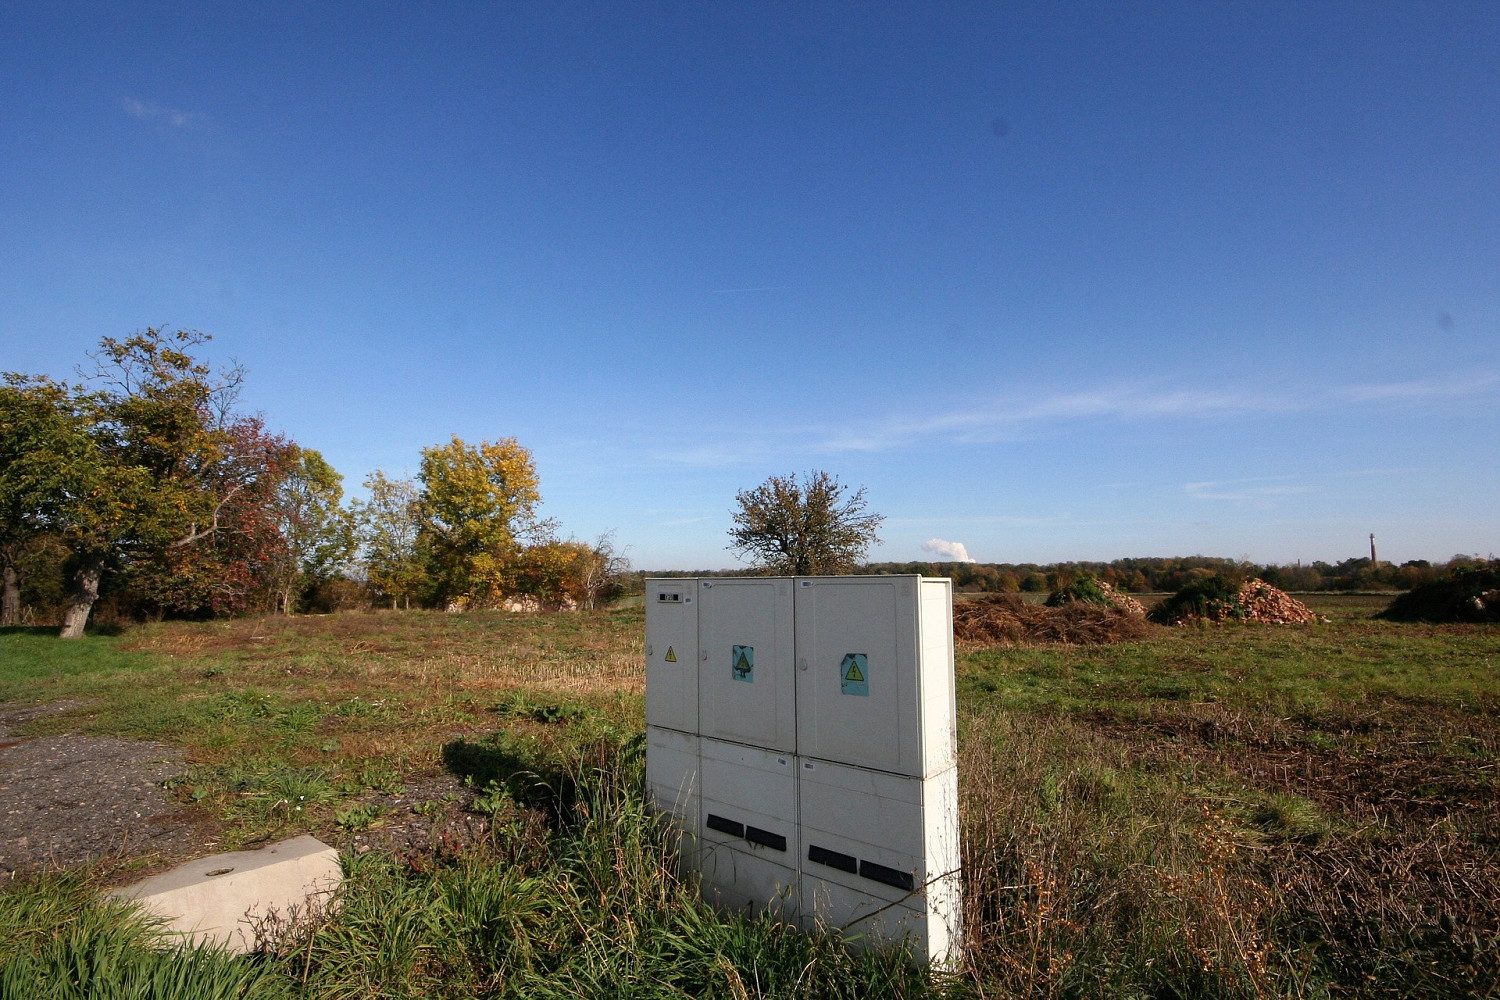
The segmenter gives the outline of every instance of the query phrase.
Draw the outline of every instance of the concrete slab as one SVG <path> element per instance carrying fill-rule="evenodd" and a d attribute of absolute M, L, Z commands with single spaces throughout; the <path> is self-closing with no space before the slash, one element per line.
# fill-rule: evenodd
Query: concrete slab
<path fill-rule="evenodd" d="M 114 895 L 138 902 L 143 908 L 164 920 L 166 930 L 195 944 L 216 943 L 240 954 L 252 950 L 255 944 L 255 923 L 273 915 L 284 919 L 326 906 L 342 878 L 338 851 L 311 836 L 301 836 L 253 850 L 227 853 L 196 859 L 170 871 L 115 891 Z"/>

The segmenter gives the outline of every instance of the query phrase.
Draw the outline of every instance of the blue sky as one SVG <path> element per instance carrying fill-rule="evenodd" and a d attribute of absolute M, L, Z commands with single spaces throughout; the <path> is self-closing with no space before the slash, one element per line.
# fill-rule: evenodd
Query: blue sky
<path fill-rule="evenodd" d="M 1205 553 L 1270 561 L 1358 556 L 1374 531 L 1385 559 L 1500 551 L 1500 7 L 1489 4 L 263 4 L 259 5 L 17 4 L 0 9 L 0 368 L 67 375 L 99 339 L 161 324 L 211 333 L 211 357 L 250 369 L 243 405 L 335 464 L 353 491 L 370 470 L 414 473 L 424 444 L 514 436 L 535 452 L 548 513 L 580 539 L 610 530 L 640 568 L 724 567 L 733 495 L 773 474 L 821 468 L 862 486 L 886 521 L 876 559 L 917 559 L 938 538 L 985 562 Z"/>

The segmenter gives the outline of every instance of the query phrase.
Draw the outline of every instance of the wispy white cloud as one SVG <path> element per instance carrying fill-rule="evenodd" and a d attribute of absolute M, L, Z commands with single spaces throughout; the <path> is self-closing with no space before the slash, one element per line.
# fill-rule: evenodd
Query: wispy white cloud
<path fill-rule="evenodd" d="M 1139 420 L 1153 418 L 1190 418 L 1294 411 L 1307 405 L 1289 398 L 1272 396 L 1255 391 L 1180 389 L 1161 390 L 1138 387 L 1107 387 L 1083 392 L 1055 394 L 1019 404 L 1000 405 L 941 413 L 917 419 L 881 422 L 856 430 L 843 430 L 822 440 L 822 451 L 881 451 L 933 436 L 946 437 L 961 443 L 984 443 L 1020 433 L 1039 424 L 1092 419 Z"/>
<path fill-rule="evenodd" d="M 1355 402 L 1369 402 L 1415 400 L 1439 398 L 1458 398 L 1484 394 L 1500 387 L 1500 373 L 1481 373 L 1457 374 L 1391 383 L 1376 383 L 1343 387 L 1338 392 L 1342 397 Z"/>
<path fill-rule="evenodd" d="M 1500 390 L 1500 373 L 1481 373 L 1439 376 L 1403 382 L 1339 386 L 1279 394 L 1255 388 L 1229 387 L 1201 389 L 1113 386 L 1072 393 L 1059 393 L 1020 403 L 950 411 L 913 420 L 891 420 L 831 433 L 820 442 L 820 451 L 880 451 L 911 444 L 925 438 L 943 437 L 958 443 L 986 443 L 1023 433 L 1040 425 L 1085 420 L 1209 419 L 1297 413 L 1348 403 L 1396 403 L 1444 398 L 1455 399 L 1482 396 Z"/>
<path fill-rule="evenodd" d="M 204 116 L 195 113 L 167 107 L 126 95 L 121 101 L 122 108 L 130 115 L 143 121 L 164 125 L 179 129 L 185 128 L 203 120 Z"/>
<path fill-rule="evenodd" d="M 1311 488 L 1302 484 L 1290 483 L 1280 480 L 1254 479 L 1193 482 L 1184 485 L 1184 491 L 1191 499 L 1263 503 L 1282 497 L 1311 493 Z"/>
<path fill-rule="evenodd" d="M 1380 406 L 1482 397 L 1500 391 L 1500 373 L 1438 376 L 1404 382 L 1315 387 L 1299 386 L 1281 393 L 1246 387 L 1184 388 L 1120 385 L 1047 395 L 1020 402 L 1007 402 L 930 414 L 917 417 L 875 417 L 838 424 L 815 423 L 705 429 L 696 440 L 675 442 L 643 456 L 660 464 L 711 468 L 760 463 L 791 457 L 883 452 L 939 440 L 959 444 L 985 444 L 1032 435 L 1039 429 L 1086 421 L 1212 420 L 1306 413 L 1355 405 Z M 1212 485 L 1198 484 L 1201 493 Z"/>
<path fill-rule="evenodd" d="M 948 560 L 964 563 L 971 563 L 976 561 L 968 553 L 965 544 L 938 538 L 932 538 L 922 543 L 921 547 L 922 551 L 932 553 L 943 557 Z"/>

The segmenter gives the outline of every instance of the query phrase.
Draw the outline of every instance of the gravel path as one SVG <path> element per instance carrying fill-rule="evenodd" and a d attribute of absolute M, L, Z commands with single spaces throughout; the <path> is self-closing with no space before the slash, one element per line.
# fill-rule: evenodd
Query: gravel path
<path fill-rule="evenodd" d="M 160 786 L 162 781 L 187 771 L 181 752 L 166 745 L 69 734 L 20 739 L 12 731 L 23 722 L 79 707 L 73 702 L 19 709 L 0 710 L 0 872 L 69 866 L 105 856 L 132 856 L 151 853 L 173 856 L 193 851 L 197 831 L 194 824 Z"/>
<path fill-rule="evenodd" d="M 161 783 L 188 771 L 181 749 L 162 744 L 73 734 L 23 738 L 14 730 L 28 721 L 81 708 L 78 702 L 59 702 L 48 705 L 8 709 L 0 705 L 0 874 L 67 867 L 100 859 L 131 859 L 149 856 L 152 867 L 213 852 L 217 846 L 210 823 L 174 802 Z M 411 856 L 465 849 L 489 838 L 495 819 L 468 811 L 475 794 L 458 778 L 446 773 L 411 779 L 398 794 L 369 793 L 361 799 L 377 813 L 371 826 L 354 833 L 326 830 L 321 835 L 336 846 L 359 853 L 378 847 Z M 505 819 L 526 818 L 518 809 Z"/>

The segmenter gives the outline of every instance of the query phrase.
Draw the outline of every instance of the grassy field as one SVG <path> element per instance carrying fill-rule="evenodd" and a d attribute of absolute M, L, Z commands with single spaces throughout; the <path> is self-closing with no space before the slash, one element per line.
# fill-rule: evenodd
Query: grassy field
<path fill-rule="evenodd" d="M 177 743 L 192 764 L 173 794 L 215 827 L 224 846 L 309 830 L 335 842 L 398 818 L 365 808 L 372 794 L 459 772 L 483 793 L 473 805 L 506 817 L 483 844 L 416 857 L 377 851 L 351 857 L 347 904 L 335 919 L 287 936 L 273 962 L 229 964 L 224 995 L 313 996 L 921 996 L 937 990 L 956 996 L 1486 996 L 1500 991 L 1500 631 L 1487 627 L 1397 625 L 1368 619 L 1385 597 L 1304 597 L 1326 620 L 1310 626 L 1176 629 L 1117 646 L 962 650 L 958 666 L 968 952 L 961 971 L 933 982 L 891 958 L 849 957 L 833 941 L 712 914 L 672 874 L 666 838 L 640 807 L 638 739 L 643 724 L 640 608 L 580 615 L 388 613 L 154 625 L 69 645 L 26 630 L 0 633 L 0 703 L 78 702 L 32 726 Z M 110 955 L 143 955 L 120 916 L 98 913 L 88 893 L 119 873 L 99 866 L 86 872 L 14 879 L 0 903 L 0 992 L 18 976 L 45 977 L 66 933 L 86 934 Z"/>

